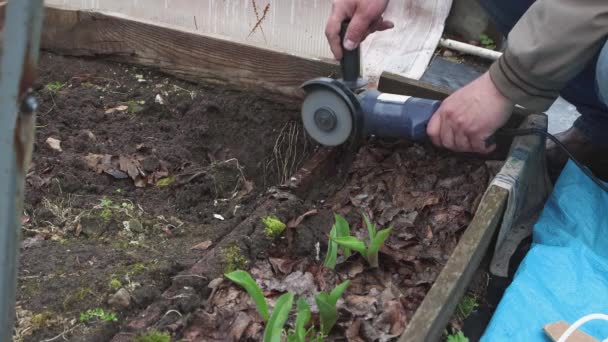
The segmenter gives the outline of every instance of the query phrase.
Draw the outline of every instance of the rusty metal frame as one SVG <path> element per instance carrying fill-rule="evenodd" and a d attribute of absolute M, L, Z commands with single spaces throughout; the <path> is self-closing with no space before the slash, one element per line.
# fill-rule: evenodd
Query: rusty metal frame
<path fill-rule="evenodd" d="M 2 59 L 0 65 L 0 325 L 0 341 L 12 341 L 15 318 L 15 296 L 17 280 L 20 239 L 21 217 L 23 209 L 23 202 L 25 178 L 27 174 L 34 142 L 36 100 L 30 92 L 36 76 L 39 52 L 41 30 L 43 22 L 43 0 L 12 0 L 7 2 L 3 40 Z"/>

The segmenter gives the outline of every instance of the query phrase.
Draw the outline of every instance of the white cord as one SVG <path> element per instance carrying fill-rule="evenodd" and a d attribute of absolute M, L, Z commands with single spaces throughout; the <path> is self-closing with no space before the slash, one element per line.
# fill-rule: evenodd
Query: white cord
<path fill-rule="evenodd" d="M 590 314 L 583 317 L 578 320 L 567 329 L 560 337 L 557 342 L 566 342 L 566 339 L 576 330 L 581 326 L 586 323 L 593 320 L 603 320 L 608 321 L 608 315 L 604 314 L 596 313 L 594 314 Z M 602 341 L 604 342 L 608 342 L 608 337 Z"/>

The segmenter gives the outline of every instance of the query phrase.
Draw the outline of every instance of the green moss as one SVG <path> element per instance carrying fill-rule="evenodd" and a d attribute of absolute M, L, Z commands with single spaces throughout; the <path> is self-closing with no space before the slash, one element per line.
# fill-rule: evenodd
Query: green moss
<path fill-rule="evenodd" d="M 88 287 L 84 287 L 77 290 L 73 293 L 65 298 L 63 305 L 64 309 L 68 310 L 74 306 L 74 304 L 78 303 L 83 301 L 90 296 L 94 295 L 94 292 Z"/>
<path fill-rule="evenodd" d="M 54 81 L 56 82 L 52 82 L 46 85 L 46 90 L 52 93 L 56 93 L 65 86 L 65 84 L 59 81 Z"/>
<path fill-rule="evenodd" d="M 111 244 L 112 248 L 118 250 L 126 250 L 130 248 L 131 247 L 128 240 L 115 240 L 111 242 Z"/>
<path fill-rule="evenodd" d="M 247 258 L 242 255 L 241 250 L 238 246 L 234 245 L 222 248 L 222 257 L 224 264 L 224 273 L 229 273 L 241 269 L 245 269 L 248 262 Z"/>
<path fill-rule="evenodd" d="M 30 298 L 40 293 L 41 291 L 40 283 L 35 279 L 34 280 L 26 281 L 26 283 L 21 286 L 22 296 Z"/>
<path fill-rule="evenodd" d="M 153 330 L 149 332 L 139 335 L 135 338 L 134 342 L 169 342 L 171 341 L 170 336 L 168 333 L 164 333 Z"/>
<path fill-rule="evenodd" d="M 47 325 L 56 315 L 51 312 L 47 311 L 43 312 L 32 316 L 32 323 L 35 329 L 38 329 L 46 327 Z"/>
<path fill-rule="evenodd" d="M 282 234 L 286 227 L 286 225 L 276 217 L 267 217 L 262 220 L 265 226 L 265 228 L 264 232 L 267 237 L 271 239 L 275 239 L 282 235 Z"/>
<path fill-rule="evenodd" d="M 120 280 L 119 280 L 116 278 L 112 278 L 110 281 L 109 285 L 110 289 L 111 290 L 115 291 L 121 288 L 123 285 Z"/>
<path fill-rule="evenodd" d="M 136 275 L 141 273 L 148 269 L 148 265 L 147 267 L 144 263 L 137 263 L 133 265 L 132 265 L 129 270 L 129 273 L 133 275 Z"/>
<path fill-rule="evenodd" d="M 144 110 L 143 106 L 141 105 L 145 104 L 145 101 L 141 100 L 142 101 L 136 101 L 132 100 L 127 103 L 128 111 L 131 114 L 135 114 L 140 112 Z"/>

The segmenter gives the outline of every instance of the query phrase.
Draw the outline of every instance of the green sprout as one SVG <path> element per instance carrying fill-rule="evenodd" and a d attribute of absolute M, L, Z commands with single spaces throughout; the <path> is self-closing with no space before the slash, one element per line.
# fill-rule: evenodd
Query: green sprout
<path fill-rule="evenodd" d="M 274 239 L 278 237 L 282 234 L 286 227 L 286 225 L 277 218 L 275 217 L 267 217 L 262 220 L 265 226 L 264 234 L 268 237 L 272 239 Z"/>
<path fill-rule="evenodd" d="M 305 342 L 307 341 L 306 337 L 312 332 L 313 327 L 307 330 L 306 326 L 312 318 L 310 307 L 304 298 L 300 297 L 297 303 L 297 313 L 295 325 L 295 329 L 289 332 L 287 336 L 287 342 Z"/>
<path fill-rule="evenodd" d="M 469 339 L 464 335 L 462 331 L 459 331 L 458 333 L 447 336 L 447 342 L 469 342 Z"/>
<path fill-rule="evenodd" d="M 368 230 L 369 240 L 367 244 L 353 236 L 332 237 L 330 234 L 330 239 L 340 246 L 357 251 L 366 259 L 370 267 L 375 268 L 379 268 L 378 257 L 378 253 L 385 240 L 387 239 L 392 229 L 392 227 L 383 230 L 377 231 L 375 226 L 371 222 L 367 216 L 363 215 Z"/>
<path fill-rule="evenodd" d="M 336 265 L 339 246 L 337 242 L 333 238 L 350 237 L 350 230 L 348 222 L 340 215 L 334 215 L 335 219 L 335 222 L 331 229 L 329 234 L 330 240 L 328 243 L 328 248 L 324 262 L 324 266 L 331 269 L 334 269 Z M 342 251 L 343 256 L 347 258 L 351 256 L 351 249 L 343 246 Z"/>
<path fill-rule="evenodd" d="M 170 342 L 170 335 L 167 333 L 163 333 L 153 330 L 135 337 L 134 342 Z"/>
<path fill-rule="evenodd" d="M 456 314 L 457 318 L 461 320 L 465 320 L 479 305 L 477 298 L 471 295 L 465 295 L 457 306 L 456 310 Z"/>
<path fill-rule="evenodd" d="M 240 270 L 236 270 L 225 275 L 228 279 L 239 285 L 245 289 L 255 303 L 258 312 L 264 320 L 264 321 L 268 321 L 269 317 L 268 306 L 266 302 L 265 298 L 261 290 L 257 284 L 250 275 L 250 274 L 244 271 Z"/>
<path fill-rule="evenodd" d="M 259 314 L 266 323 L 264 334 L 263 342 L 278 342 L 282 341 L 284 327 L 290 313 L 294 300 L 294 293 L 288 292 L 280 296 L 275 305 L 271 313 L 269 313 L 268 305 L 261 289 L 249 273 L 241 270 L 237 270 L 224 275 L 230 280 L 244 288 L 252 299 Z M 307 338 L 314 334 L 314 325 L 306 329 L 307 324 L 311 321 L 312 315 L 309 306 L 301 296 L 297 302 L 297 314 L 295 322 L 295 329 L 287 332 L 287 342 L 322 341 L 322 337 L 327 335 L 334 326 L 337 321 L 338 313 L 336 305 L 338 300 L 349 285 L 349 281 L 345 281 L 329 293 L 320 292 L 315 298 L 316 303 L 319 308 L 319 316 L 321 329 L 314 339 Z"/>
<path fill-rule="evenodd" d="M 485 34 L 481 34 L 480 37 L 480 43 L 481 43 L 483 47 L 494 50 L 496 47 L 494 40 L 487 35 Z"/>
<path fill-rule="evenodd" d="M 65 84 L 59 81 L 54 81 L 56 82 L 52 82 L 46 85 L 46 90 L 53 94 L 57 93 L 60 90 L 65 86 Z"/>
<path fill-rule="evenodd" d="M 321 333 L 325 336 L 327 336 L 337 321 L 338 313 L 336 305 L 338 300 L 342 295 L 348 286 L 350 282 L 348 280 L 335 287 L 329 294 L 322 292 L 318 294 L 315 298 L 316 303 L 319 309 L 320 318 L 321 326 Z"/>
<path fill-rule="evenodd" d="M 96 319 L 103 321 L 114 322 L 118 320 L 115 314 L 111 312 L 107 312 L 100 308 L 96 308 L 94 309 L 90 309 L 85 312 L 81 313 L 79 318 L 80 322 L 85 323 L 89 322 Z"/>

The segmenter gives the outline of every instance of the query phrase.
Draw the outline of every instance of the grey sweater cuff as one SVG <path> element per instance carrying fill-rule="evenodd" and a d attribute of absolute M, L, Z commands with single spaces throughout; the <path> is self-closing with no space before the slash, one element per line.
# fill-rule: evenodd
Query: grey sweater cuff
<path fill-rule="evenodd" d="M 531 77 L 530 73 L 519 66 L 515 59 L 510 54 L 509 49 L 495 62 L 491 66 L 489 72 L 491 78 L 495 85 L 502 94 L 514 103 L 534 112 L 543 112 L 549 108 L 559 95 L 559 89 L 550 89 L 536 85 L 539 82 Z"/>

